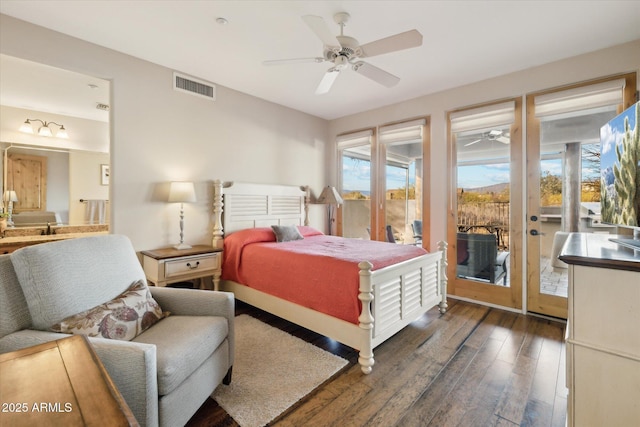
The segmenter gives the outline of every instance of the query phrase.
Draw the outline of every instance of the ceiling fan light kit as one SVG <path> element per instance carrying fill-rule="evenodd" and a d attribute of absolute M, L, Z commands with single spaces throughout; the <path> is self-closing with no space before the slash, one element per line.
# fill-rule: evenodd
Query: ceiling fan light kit
<path fill-rule="evenodd" d="M 334 15 L 334 20 L 340 27 L 340 34 L 336 36 L 332 34 L 326 23 L 322 17 L 311 15 L 306 15 L 301 18 L 323 43 L 323 57 L 300 58 L 264 61 L 264 65 L 275 65 L 306 62 L 330 62 L 334 65 L 327 70 L 316 90 L 316 94 L 327 94 L 341 71 L 351 66 L 352 70 L 388 88 L 397 85 L 400 78 L 377 67 L 361 60 L 361 58 L 367 58 L 397 51 L 422 46 L 422 35 L 415 29 L 381 39 L 362 45 L 354 38 L 344 35 L 344 28 L 351 16 L 345 12 L 341 12 Z"/>
<path fill-rule="evenodd" d="M 510 144 L 510 136 L 507 132 L 506 134 L 501 130 L 495 129 L 483 134 L 480 138 L 470 142 L 464 145 L 466 147 L 473 145 L 480 142 L 484 140 L 491 141 L 496 141 L 500 142 L 504 144 Z"/>

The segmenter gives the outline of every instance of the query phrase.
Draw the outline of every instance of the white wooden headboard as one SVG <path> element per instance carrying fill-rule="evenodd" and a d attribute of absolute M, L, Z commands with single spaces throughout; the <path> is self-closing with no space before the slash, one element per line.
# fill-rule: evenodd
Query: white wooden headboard
<path fill-rule="evenodd" d="M 214 218 L 213 247 L 223 248 L 223 235 L 247 228 L 266 227 L 273 225 L 308 225 L 309 188 L 305 186 L 292 186 L 246 183 L 223 182 L 217 179 L 214 183 Z"/>

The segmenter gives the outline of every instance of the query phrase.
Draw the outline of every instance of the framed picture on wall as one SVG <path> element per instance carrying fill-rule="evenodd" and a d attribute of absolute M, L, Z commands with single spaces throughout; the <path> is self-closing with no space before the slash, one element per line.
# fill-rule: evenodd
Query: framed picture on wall
<path fill-rule="evenodd" d="M 110 174 L 109 165 L 107 164 L 101 164 L 101 185 L 109 185 L 109 178 Z"/>

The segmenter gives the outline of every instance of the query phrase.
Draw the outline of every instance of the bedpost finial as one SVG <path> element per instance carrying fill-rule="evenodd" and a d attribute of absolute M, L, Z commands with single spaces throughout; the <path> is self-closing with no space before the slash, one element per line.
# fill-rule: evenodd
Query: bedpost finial
<path fill-rule="evenodd" d="M 223 198 L 223 189 L 224 183 L 218 179 L 214 181 L 214 191 L 213 210 L 214 218 L 213 237 L 212 246 L 219 249 L 223 248 L 223 233 L 222 220 Z"/>

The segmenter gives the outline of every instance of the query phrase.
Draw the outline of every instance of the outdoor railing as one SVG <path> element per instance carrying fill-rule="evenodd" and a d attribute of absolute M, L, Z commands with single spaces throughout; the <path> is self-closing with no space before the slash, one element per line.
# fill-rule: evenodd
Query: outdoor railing
<path fill-rule="evenodd" d="M 500 249 L 505 249 L 509 247 L 509 228 L 510 206 L 510 202 L 470 202 L 468 203 L 459 203 L 457 215 L 458 220 L 457 224 L 459 232 L 468 232 L 484 234 L 495 234 L 497 238 L 497 242 Z"/>

